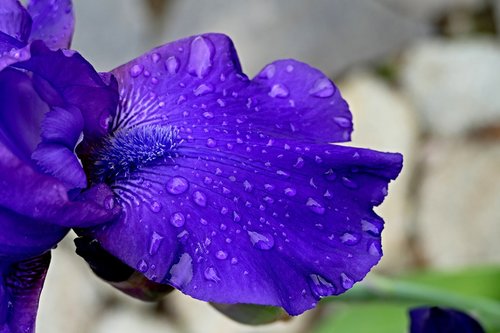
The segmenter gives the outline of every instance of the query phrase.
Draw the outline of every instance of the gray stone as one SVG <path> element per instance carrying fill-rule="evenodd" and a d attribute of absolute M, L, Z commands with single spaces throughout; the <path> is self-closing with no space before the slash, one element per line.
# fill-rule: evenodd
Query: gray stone
<path fill-rule="evenodd" d="M 428 152 L 425 175 L 420 192 L 417 220 L 419 247 L 419 251 L 426 261 L 432 266 L 441 268 L 492 263 L 497 264 L 500 260 L 500 243 L 498 239 L 500 232 L 500 179 L 499 175 L 500 157 L 500 145 L 496 142 L 467 142 L 455 141 L 431 141 L 428 146 Z"/>
<path fill-rule="evenodd" d="M 37 333 L 88 333 L 96 317 L 103 308 L 103 295 L 96 279 L 84 261 L 74 253 L 74 246 L 71 239 L 67 238 L 52 253 L 52 259 L 42 293 L 37 321 Z"/>
<path fill-rule="evenodd" d="M 419 1 L 411 0 L 376 0 L 383 4 L 410 17 L 414 17 L 426 20 L 433 19 L 451 9 L 457 9 L 476 10 L 486 4 L 487 0 L 417 0 Z"/>
<path fill-rule="evenodd" d="M 150 21 L 142 1 L 130 0 L 86 0 L 84 1 L 74 1 L 74 8 L 76 19 L 76 25 L 72 48 L 79 51 L 98 71 L 108 71 L 137 57 L 152 46 L 148 41 Z"/>
<path fill-rule="evenodd" d="M 404 167 L 399 177 L 389 185 L 389 195 L 381 206 L 375 209 L 385 220 L 385 228 L 382 236 L 384 255 L 377 269 L 385 271 L 399 271 L 411 264 L 411 254 L 407 243 L 408 218 L 410 202 L 409 198 L 411 181 L 414 174 L 420 130 L 415 109 L 404 95 L 367 71 L 358 70 L 349 74 L 340 83 L 340 89 L 350 106 L 354 121 L 354 128 L 352 146 L 365 147 L 382 151 L 399 152 L 404 155 Z"/>
<path fill-rule="evenodd" d="M 500 121 L 500 95 L 497 90 L 500 85 L 500 46 L 496 40 L 490 39 L 467 39 L 465 40 L 436 40 L 422 41 L 406 51 L 404 59 L 401 82 L 418 109 L 423 121 L 431 132 L 440 136 L 447 136 L 461 134 Z"/>
<path fill-rule="evenodd" d="M 410 40 L 423 34 L 426 30 L 425 26 L 394 13 L 384 6 L 373 1 L 355 0 L 313 0 L 309 1 L 297 0 L 250 1 L 242 0 L 211 0 L 207 1 L 183 0 L 174 2 L 167 13 L 163 35 L 164 42 L 203 32 L 222 32 L 230 35 L 235 43 L 245 71 L 252 76 L 266 64 L 280 58 L 295 58 L 309 63 L 330 74 L 337 74 L 353 64 L 378 58 L 399 49 Z"/>

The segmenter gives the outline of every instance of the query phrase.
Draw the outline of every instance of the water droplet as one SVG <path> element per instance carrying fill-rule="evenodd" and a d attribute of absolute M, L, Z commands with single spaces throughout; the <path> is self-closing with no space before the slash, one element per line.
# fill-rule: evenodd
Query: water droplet
<path fill-rule="evenodd" d="M 170 277 L 170 282 L 175 286 L 179 288 L 185 286 L 191 282 L 193 276 L 192 257 L 187 253 L 183 253 L 178 262 L 172 266 L 169 272 L 171 276 Z"/>
<path fill-rule="evenodd" d="M 268 191 L 270 191 L 274 190 L 275 186 L 271 184 L 264 184 L 264 188 Z"/>
<path fill-rule="evenodd" d="M 277 174 L 284 177 L 290 177 L 290 174 L 289 173 L 282 170 L 278 170 L 277 172 L 276 170 L 276 174 Z"/>
<path fill-rule="evenodd" d="M 368 247 L 368 251 L 371 256 L 380 257 L 381 255 L 380 245 L 379 245 L 374 241 L 372 241 Z"/>
<path fill-rule="evenodd" d="M 358 184 L 354 181 L 346 177 L 342 177 L 342 184 L 346 187 L 352 189 L 356 189 L 358 188 Z"/>
<path fill-rule="evenodd" d="M 216 145 L 216 141 L 212 138 L 208 138 L 206 144 L 206 146 L 210 148 L 214 148 Z"/>
<path fill-rule="evenodd" d="M 157 213 L 161 211 L 162 207 L 161 203 L 157 202 L 158 201 L 153 201 L 150 206 L 151 211 L 155 213 Z"/>
<path fill-rule="evenodd" d="M 149 254 L 151 255 L 155 255 L 158 251 L 164 237 L 158 233 L 154 231 L 151 237 L 149 249 Z"/>
<path fill-rule="evenodd" d="M 214 117 L 214 116 L 213 112 L 207 111 L 202 114 L 204 118 L 209 119 L 213 119 Z"/>
<path fill-rule="evenodd" d="M 285 188 L 284 192 L 287 196 L 291 197 L 295 196 L 297 192 L 295 188 Z"/>
<path fill-rule="evenodd" d="M 318 297 L 324 297 L 332 295 L 336 293 L 336 287 L 330 282 L 321 276 L 316 274 L 313 274 L 309 275 L 309 285 L 314 294 Z"/>
<path fill-rule="evenodd" d="M 298 157 L 297 160 L 293 166 L 296 168 L 300 169 L 301 168 L 304 166 L 304 159 L 302 157 Z"/>
<path fill-rule="evenodd" d="M 185 223 L 185 218 L 183 214 L 179 212 L 175 212 L 177 213 L 172 214 L 170 220 L 170 222 L 173 226 L 178 227 L 182 227 Z"/>
<path fill-rule="evenodd" d="M 271 88 L 270 92 L 267 94 L 271 97 L 276 98 L 284 98 L 289 96 L 289 91 L 287 87 L 282 84 L 277 83 L 279 84 L 274 84 Z"/>
<path fill-rule="evenodd" d="M 329 97 L 333 95 L 335 91 L 335 88 L 333 84 L 329 79 L 325 78 L 320 78 L 314 83 L 312 88 L 309 90 L 309 94 L 310 94 L 317 97 L 325 98 Z"/>
<path fill-rule="evenodd" d="M 255 247 L 262 250 L 269 250 L 273 248 L 274 244 L 274 239 L 272 235 L 268 234 L 263 234 L 256 232 L 252 231 L 248 231 L 248 234 L 253 245 Z"/>
<path fill-rule="evenodd" d="M 188 189 L 189 185 L 189 182 L 183 177 L 182 177 L 177 176 L 172 178 L 167 182 L 166 187 L 167 191 L 172 194 L 177 195 L 184 193 Z"/>
<path fill-rule="evenodd" d="M 270 79 L 274 77 L 276 70 L 276 68 L 274 64 L 269 64 L 259 73 L 259 77 L 264 78 Z"/>
<path fill-rule="evenodd" d="M 194 193 L 193 191 L 192 198 L 193 200 L 198 206 L 205 207 L 207 203 L 207 198 L 205 194 L 203 192 L 199 191 L 195 191 Z"/>
<path fill-rule="evenodd" d="M 374 236 L 380 236 L 381 232 L 381 230 L 375 224 L 365 220 L 361 220 L 362 230 Z"/>
<path fill-rule="evenodd" d="M 346 289 L 350 289 L 354 285 L 354 281 L 344 273 L 341 273 L 342 286 Z"/>
<path fill-rule="evenodd" d="M 286 66 L 286 70 L 289 74 L 290 73 L 294 70 L 294 66 L 289 64 L 289 65 Z"/>
<path fill-rule="evenodd" d="M 228 255 L 227 252 L 220 250 L 218 251 L 217 251 L 215 255 L 217 259 L 222 260 L 223 260 L 227 259 Z"/>
<path fill-rule="evenodd" d="M 202 78 L 206 76 L 212 66 L 212 61 L 214 54 L 214 46 L 210 40 L 201 36 L 197 36 L 199 37 L 194 38 L 190 46 L 190 51 L 188 65 L 188 72 L 192 75 Z"/>
<path fill-rule="evenodd" d="M 346 232 L 340 238 L 341 242 L 347 245 L 353 245 L 358 244 L 361 238 L 355 234 Z"/>
<path fill-rule="evenodd" d="M 177 73 L 179 68 L 179 63 L 178 59 L 174 56 L 170 56 L 165 62 L 165 68 L 166 68 L 168 73 L 173 75 Z"/>
<path fill-rule="evenodd" d="M 141 259 L 138 263 L 137 266 L 137 270 L 143 273 L 147 272 L 149 268 L 149 266 L 147 262 L 145 260 Z"/>
<path fill-rule="evenodd" d="M 233 211 L 233 221 L 235 222 L 239 222 L 241 219 L 240 215 L 235 211 Z"/>
<path fill-rule="evenodd" d="M 231 264 L 235 265 L 236 264 L 238 263 L 238 259 L 235 257 L 234 256 L 231 260 Z"/>
<path fill-rule="evenodd" d="M 131 77 L 135 78 L 139 76 L 143 71 L 144 69 L 143 65 L 137 64 L 135 65 L 134 65 L 130 68 L 129 72 L 131 76 Z"/>
<path fill-rule="evenodd" d="M 214 89 L 212 85 L 210 84 L 200 84 L 198 87 L 193 90 L 194 95 L 197 96 L 201 96 L 209 93 L 213 91 Z"/>
<path fill-rule="evenodd" d="M 108 195 L 104 200 L 103 204 L 104 208 L 108 210 L 112 210 L 115 206 L 115 199 L 113 195 Z"/>
<path fill-rule="evenodd" d="M 152 57 L 153 64 L 154 63 L 158 63 L 161 57 L 162 56 L 158 53 L 153 53 L 151 57 Z"/>
<path fill-rule="evenodd" d="M 221 280 L 216 271 L 215 268 L 211 267 L 207 267 L 204 272 L 204 277 L 208 280 L 215 282 L 219 282 Z"/>
<path fill-rule="evenodd" d="M 249 180 L 245 180 L 243 183 L 244 187 L 244 190 L 247 192 L 251 192 L 253 189 L 253 185 L 249 182 L 247 181 Z"/>
<path fill-rule="evenodd" d="M 214 180 L 210 177 L 206 176 L 203 181 L 205 183 L 203 184 L 210 185 L 213 181 Z"/>
<path fill-rule="evenodd" d="M 334 173 L 333 169 L 329 169 L 329 170 L 325 172 L 325 178 L 330 181 L 334 181 L 335 180 L 337 176 L 335 172 Z"/>
<path fill-rule="evenodd" d="M 351 122 L 348 118 L 342 117 L 334 117 L 333 119 L 335 123 L 339 126 L 343 128 L 350 128 L 351 126 Z"/>
<path fill-rule="evenodd" d="M 224 215 L 228 213 L 228 208 L 224 206 L 223 206 L 220 211 L 220 214 Z"/>
<path fill-rule="evenodd" d="M 306 203 L 306 206 L 313 212 L 319 215 L 321 215 L 325 213 L 325 208 L 313 198 L 309 197 Z"/>

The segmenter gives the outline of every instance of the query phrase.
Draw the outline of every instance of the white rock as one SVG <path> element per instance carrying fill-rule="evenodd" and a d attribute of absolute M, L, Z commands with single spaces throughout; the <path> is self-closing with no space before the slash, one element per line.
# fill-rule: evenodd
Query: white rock
<path fill-rule="evenodd" d="M 446 267 L 472 265 L 500 262 L 500 243 L 498 239 L 500 232 L 500 178 L 499 174 L 500 158 L 500 146 L 497 142 L 487 143 L 483 142 L 469 143 L 460 141 L 448 142 L 442 142 L 435 141 L 429 143 L 428 150 L 429 154 L 426 171 L 419 197 L 420 204 L 417 211 L 418 238 L 420 245 L 420 252 L 432 267 Z"/>
<path fill-rule="evenodd" d="M 412 17 L 416 17 L 422 19 L 433 19 L 447 10 L 455 8 L 474 10 L 480 8 L 486 4 L 486 0 L 417 0 L 419 1 L 411 0 L 378 0 L 379 2 L 405 14 Z"/>
<path fill-rule="evenodd" d="M 394 52 L 411 39 L 422 35 L 426 30 L 423 25 L 401 16 L 373 1 L 357 0 L 277 0 L 273 1 L 221 0 L 200 1 L 194 0 L 174 1 L 168 12 L 163 37 L 164 42 L 195 34 L 206 32 L 224 32 L 232 37 L 246 73 L 253 75 L 268 63 L 281 58 L 295 58 L 309 63 L 331 74 L 338 73 L 354 63 L 370 60 Z"/>
<path fill-rule="evenodd" d="M 168 320 L 159 316 L 154 316 L 153 314 L 144 312 L 144 307 L 119 306 L 109 310 L 95 323 L 95 327 L 87 332 L 94 333 L 109 333 L 113 332 L 126 333 L 135 333 L 139 332 L 144 333 L 180 333 Z"/>
<path fill-rule="evenodd" d="M 135 58 L 152 47 L 147 38 L 150 20 L 141 1 L 129 0 L 86 0 L 84 1 L 74 1 L 74 10 L 76 18 L 76 25 L 72 48 L 79 52 L 99 71 L 108 71 Z"/>
<path fill-rule="evenodd" d="M 92 326 L 93 322 L 103 307 L 103 297 L 96 278 L 83 260 L 74 253 L 74 246 L 71 239 L 67 237 L 52 253 L 52 259 L 42 293 L 37 320 L 37 333 L 87 333 Z"/>
<path fill-rule="evenodd" d="M 381 206 L 375 209 L 385 220 L 385 229 L 382 236 L 384 256 L 377 268 L 384 270 L 402 270 L 411 260 L 409 250 L 407 246 L 407 230 L 408 226 L 410 181 L 415 168 L 415 153 L 418 147 L 418 140 L 420 131 L 415 110 L 405 97 L 396 90 L 366 71 L 357 71 L 348 75 L 340 84 L 340 89 L 344 97 L 348 101 L 353 116 L 354 124 L 353 141 L 349 145 L 374 149 L 382 151 L 399 152 L 404 155 L 404 164 L 403 169 L 399 177 L 389 185 L 389 195 Z"/>
<path fill-rule="evenodd" d="M 401 80 L 404 87 L 415 104 L 424 122 L 432 133 L 441 136 L 446 136 L 460 134 L 472 129 L 500 121 L 500 95 L 498 91 L 500 84 L 500 45 L 493 39 L 473 39 L 449 41 L 441 40 L 423 41 L 406 51 Z"/>

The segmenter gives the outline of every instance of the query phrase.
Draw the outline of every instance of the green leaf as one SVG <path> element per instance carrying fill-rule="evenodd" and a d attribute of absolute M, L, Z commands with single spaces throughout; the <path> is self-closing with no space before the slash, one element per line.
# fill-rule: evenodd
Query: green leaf
<path fill-rule="evenodd" d="M 331 312 L 319 324 L 313 331 L 315 333 L 356 333 L 362 332 L 371 333 L 399 333 L 406 332 L 408 328 L 408 318 L 406 306 L 391 304 L 372 304 L 340 305 L 331 306 Z"/>

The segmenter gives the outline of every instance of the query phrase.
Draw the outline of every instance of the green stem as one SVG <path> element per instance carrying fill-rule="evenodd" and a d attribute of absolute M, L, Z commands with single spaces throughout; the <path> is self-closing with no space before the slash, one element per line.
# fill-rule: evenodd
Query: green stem
<path fill-rule="evenodd" d="M 357 285 L 351 290 L 342 296 L 335 298 L 330 298 L 330 300 L 336 299 L 340 301 L 383 301 L 405 303 L 416 305 L 441 306 L 462 309 L 476 312 L 485 325 L 491 328 L 500 329 L 500 303 L 489 299 L 482 298 L 463 295 L 418 283 L 394 280 L 378 276 L 372 275 L 363 282 Z"/>

